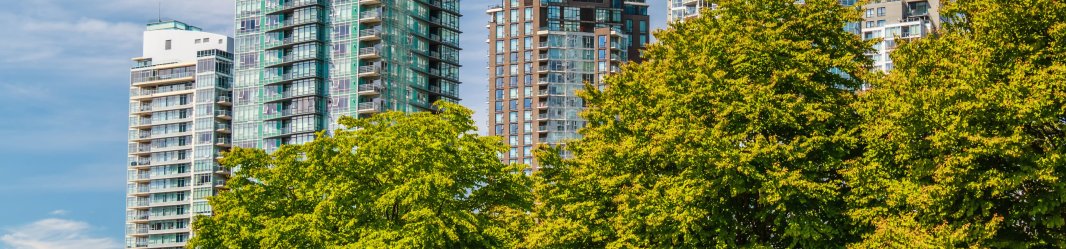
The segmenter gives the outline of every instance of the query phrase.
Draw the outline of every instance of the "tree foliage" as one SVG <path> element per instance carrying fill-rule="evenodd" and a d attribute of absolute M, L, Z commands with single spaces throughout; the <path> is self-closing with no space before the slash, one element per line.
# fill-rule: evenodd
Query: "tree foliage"
<path fill-rule="evenodd" d="M 215 215 L 197 218 L 191 248 L 379 248 L 387 247 L 478 248 L 784 248 L 986 248 L 1066 248 L 1066 13 L 1066 3 L 1059 0 L 992 0 L 942 1 L 947 22 L 937 35 L 901 44 L 892 55 L 896 67 L 888 75 L 868 73 L 870 62 L 864 55 L 874 43 L 842 29 L 843 24 L 860 20 L 858 10 L 825 0 L 719 0 L 717 9 L 656 34 L 659 41 L 645 49 L 642 63 L 625 64 L 619 73 L 606 77 L 604 86 L 589 86 L 582 94 L 589 108 L 581 115 L 589 121 L 580 138 L 558 148 L 543 147 L 537 154 L 542 167 L 532 179 L 520 174 L 521 165 L 503 165 L 496 156 L 507 148 L 496 137 L 475 136 L 469 110 L 443 102 L 441 113 L 386 113 L 366 119 L 342 119 L 351 128 L 303 145 L 285 146 L 270 155 L 260 150 L 238 148 L 226 155 L 223 164 L 239 168 L 223 193 L 210 199 Z M 867 82 L 873 90 L 856 91 Z"/>
<path fill-rule="evenodd" d="M 903 44 L 893 55 L 895 69 L 882 80 L 874 82 L 874 89 L 864 96 L 860 108 L 864 121 L 862 136 L 868 145 L 862 160 L 846 172 L 847 183 L 855 187 L 848 201 L 854 206 L 848 213 L 864 227 L 875 230 L 860 247 L 876 247 L 902 240 L 935 244 L 937 248 L 956 247 L 1066 247 L 1066 116 L 1066 2 L 1052 0 L 971 1 L 945 1 L 944 16 L 952 17 L 939 35 Z M 903 237 L 911 231 L 923 237 Z"/>
<path fill-rule="evenodd" d="M 520 172 L 523 167 L 503 165 L 496 155 L 505 151 L 505 145 L 496 137 L 483 137 L 475 134 L 470 110 L 453 103 L 438 103 L 442 110 L 439 114 L 424 113 L 406 114 L 394 112 L 381 114 L 365 119 L 343 118 L 340 122 L 352 129 L 337 131 L 332 137 L 322 137 L 303 145 L 284 146 L 270 155 L 261 150 L 236 148 L 221 161 L 226 167 L 240 167 L 226 185 L 229 190 L 209 199 L 215 215 L 198 217 L 193 226 L 196 230 L 189 248 L 401 248 L 511 247 L 518 228 L 509 217 L 530 209 L 530 180 Z"/>
<path fill-rule="evenodd" d="M 574 156 L 564 159 L 557 150 L 542 153 L 540 161 L 549 166 L 538 173 L 545 179 L 537 184 L 538 205 L 534 217 L 540 223 L 529 232 L 528 243 L 535 247 L 655 247 L 662 248 L 749 247 L 793 247 L 816 248 L 838 246 L 854 240 L 845 211 L 844 193 L 847 189 L 838 170 L 861 155 L 855 130 L 860 120 L 851 106 L 869 64 L 863 54 L 871 44 L 842 29 L 844 23 L 858 20 L 858 12 L 833 0 L 809 0 L 803 5 L 791 0 L 717 1 L 718 9 L 655 34 L 660 41 L 647 47 L 641 64 L 627 64 L 621 72 L 607 77 L 602 91 L 589 87 L 583 94 L 589 107 L 582 115 L 590 122 L 579 140 L 570 142 L 565 149 Z"/>

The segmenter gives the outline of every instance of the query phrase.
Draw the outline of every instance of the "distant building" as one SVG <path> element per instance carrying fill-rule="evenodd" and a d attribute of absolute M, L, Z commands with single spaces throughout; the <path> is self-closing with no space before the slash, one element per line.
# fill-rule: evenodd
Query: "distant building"
<path fill-rule="evenodd" d="M 489 134 L 503 137 L 509 148 L 500 158 L 506 163 L 524 163 L 537 168 L 532 152 L 537 144 L 559 145 L 570 139 L 579 138 L 578 130 L 587 123 L 577 115 L 586 107 L 582 99 L 575 94 L 587 83 L 598 84 L 604 76 L 618 71 L 623 62 L 639 60 L 641 50 L 650 39 L 648 5 L 642 0 L 582 1 L 516 1 L 507 1 L 486 11 L 490 16 L 488 44 L 489 92 Z"/>
<path fill-rule="evenodd" d="M 707 0 L 667 0 L 668 8 L 667 7 L 668 15 L 667 21 L 673 23 L 671 22 L 683 21 L 688 18 L 696 17 L 700 15 L 700 11 L 704 8 L 714 8 L 716 5 Z"/>
<path fill-rule="evenodd" d="M 149 24 L 143 38 L 143 56 L 132 59 L 136 65 L 131 69 L 128 162 L 126 212 L 126 248 L 183 248 L 191 235 L 190 230 L 191 219 L 197 214 L 210 215 L 212 210 L 204 198 L 218 193 L 229 173 L 217 165 L 216 158 L 230 146 L 231 93 L 232 38 L 222 35 L 204 32 L 197 28 L 178 21 L 166 21 Z"/>
<path fill-rule="evenodd" d="M 234 97 L 234 145 L 239 147 L 258 148 L 271 152 L 285 144 L 301 144 L 314 140 L 316 132 L 324 130 L 328 133 L 341 127 L 337 122 L 341 116 L 364 117 L 385 111 L 417 112 L 434 110 L 431 104 L 436 101 L 458 102 L 459 38 L 460 0 L 236 0 L 236 59 Z"/>
<path fill-rule="evenodd" d="M 940 0 L 875 0 L 863 6 L 863 22 L 859 24 L 863 39 L 868 40 L 881 38 L 885 39 L 875 45 L 873 51 L 867 54 L 873 62 L 874 70 L 889 71 L 893 68 L 893 62 L 889 55 L 897 46 L 900 40 L 910 40 L 925 37 L 938 30 L 941 24 L 941 19 L 939 15 Z"/>

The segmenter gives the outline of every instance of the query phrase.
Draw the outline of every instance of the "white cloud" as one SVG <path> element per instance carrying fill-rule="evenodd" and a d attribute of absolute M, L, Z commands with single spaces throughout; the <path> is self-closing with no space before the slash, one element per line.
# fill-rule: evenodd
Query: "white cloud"
<path fill-rule="evenodd" d="M 54 210 L 50 212 L 50 214 L 60 216 L 64 215 L 69 214 L 69 211 L 61 209 L 57 209 L 59 210 Z"/>
<path fill-rule="evenodd" d="M 0 243 L 12 249 L 98 249 L 122 248 L 122 244 L 110 238 L 102 237 L 96 237 L 89 234 L 92 229 L 90 225 L 84 222 L 60 219 L 51 218 L 41 220 L 19 227 L 7 230 L 0 238 Z"/>

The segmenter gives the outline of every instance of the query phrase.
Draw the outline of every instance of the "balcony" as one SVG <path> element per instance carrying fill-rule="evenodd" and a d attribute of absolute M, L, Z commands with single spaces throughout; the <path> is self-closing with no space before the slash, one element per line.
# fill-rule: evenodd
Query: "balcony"
<path fill-rule="evenodd" d="M 383 102 L 379 101 L 371 101 L 373 102 L 368 102 L 358 103 L 357 108 L 358 113 L 363 114 L 377 113 L 382 111 L 383 109 Z"/>
<path fill-rule="evenodd" d="M 381 4 L 381 1 L 379 0 L 360 0 L 357 2 L 361 5 L 376 5 Z"/>
<path fill-rule="evenodd" d="M 264 15 L 270 15 L 294 10 L 294 9 L 317 5 L 324 5 L 322 0 L 293 0 L 279 5 L 267 6 L 264 10 Z"/>
<path fill-rule="evenodd" d="M 315 114 L 318 112 L 313 109 L 282 109 L 284 110 L 279 110 L 272 113 L 264 114 L 263 115 L 264 120 L 270 120 L 290 117 L 294 116 L 311 114 Z"/>
<path fill-rule="evenodd" d="M 380 77 L 381 75 L 381 67 L 374 65 L 368 65 L 366 66 L 359 66 L 358 69 L 358 76 L 361 77 Z"/>
<path fill-rule="evenodd" d="M 281 48 L 289 47 L 295 45 L 310 42 L 319 42 L 318 38 L 312 37 L 289 37 L 279 40 L 270 40 L 265 42 L 264 46 L 266 50 L 273 50 Z"/>
<path fill-rule="evenodd" d="M 140 161 L 130 162 L 130 167 L 133 168 L 145 167 L 151 165 L 151 161 L 147 160 L 138 160 Z"/>
<path fill-rule="evenodd" d="M 176 233 L 186 233 L 190 231 L 190 229 L 186 227 L 187 228 L 170 228 L 155 230 L 149 229 L 148 234 L 151 235 L 161 234 Z"/>
<path fill-rule="evenodd" d="M 452 2 L 446 3 L 448 4 L 443 3 L 439 0 L 416 0 L 416 1 L 427 5 L 431 7 L 430 9 L 440 10 L 450 12 L 453 14 L 460 15 L 458 1 Z"/>
<path fill-rule="evenodd" d="M 556 96 L 562 96 L 565 94 L 554 91 L 546 90 L 540 90 L 538 91 L 538 95 L 539 97 Z"/>
<path fill-rule="evenodd" d="M 306 54 L 298 55 L 290 54 L 279 58 L 275 58 L 268 60 L 264 61 L 265 67 L 269 68 L 276 67 L 288 66 L 302 61 L 313 60 L 320 58 L 316 52 L 311 54 Z"/>
<path fill-rule="evenodd" d="M 216 99 L 216 103 L 222 105 L 232 105 L 232 97 L 228 96 L 217 96 Z"/>
<path fill-rule="evenodd" d="M 140 225 L 142 226 L 132 227 L 127 229 L 127 234 L 134 235 L 142 235 L 147 234 L 149 229 L 147 225 Z M 144 245 L 147 246 L 147 242 L 145 242 Z"/>
<path fill-rule="evenodd" d="M 221 119 L 228 120 L 232 119 L 232 111 L 230 110 L 216 110 L 215 113 L 215 117 Z"/>
<path fill-rule="evenodd" d="M 129 189 L 127 193 L 129 196 L 133 196 L 145 198 L 149 197 L 151 193 L 146 185 L 145 187 L 141 188 L 133 188 Z"/>
<path fill-rule="evenodd" d="M 313 88 L 309 90 L 304 89 L 299 91 L 293 90 L 288 90 L 280 92 L 276 92 L 263 97 L 263 102 L 272 102 L 291 99 L 296 98 L 310 96 L 314 96 L 320 94 L 320 92 L 317 88 Z"/>
<path fill-rule="evenodd" d="M 147 222 L 149 218 L 149 214 L 146 212 L 142 213 L 127 216 L 127 220 L 130 222 L 135 222 L 139 223 L 143 222 Z"/>
<path fill-rule="evenodd" d="M 142 78 L 144 80 L 133 82 L 132 86 L 150 86 L 157 85 L 180 82 L 185 81 L 193 81 L 195 78 L 195 72 L 184 72 L 182 73 L 178 73 L 162 75 L 159 75 Z"/>
<path fill-rule="evenodd" d="M 543 121 L 549 119 L 549 115 L 546 113 L 540 113 L 539 115 L 538 113 L 537 120 L 539 121 Z M 546 130 L 546 126 L 541 126 L 542 130 Z"/>
<path fill-rule="evenodd" d="M 301 74 L 286 73 L 281 75 L 268 76 L 264 78 L 264 85 L 271 85 L 291 82 L 292 81 L 309 78 L 313 78 L 318 77 L 317 72 L 311 71 L 313 72 Z"/>
<path fill-rule="evenodd" d="M 195 88 L 191 85 L 187 85 L 179 88 L 163 90 L 153 89 L 135 89 L 131 90 L 131 99 L 136 100 L 148 100 L 155 97 L 166 96 L 171 95 L 192 93 Z"/>
<path fill-rule="evenodd" d="M 155 221 L 164 220 L 168 220 L 179 219 L 188 218 L 190 214 L 189 213 L 185 213 L 179 214 L 174 213 L 172 214 L 161 215 L 151 216 L 146 219 L 148 220 Z"/>
<path fill-rule="evenodd" d="M 150 154 L 152 151 L 151 147 L 147 145 L 144 145 L 133 148 L 130 148 L 129 154 L 134 155 L 142 155 L 142 156 Z"/>
<path fill-rule="evenodd" d="M 215 139 L 215 144 L 216 146 L 225 147 L 230 147 L 231 145 L 231 143 L 230 138 L 226 137 L 220 137 Z"/>
<path fill-rule="evenodd" d="M 544 109 L 548 108 L 548 103 L 544 102 L 539 102 L 537 106 L 538 109 Z"/>
<path fill-rule="evenodd" d="M 138 200 L 134 201 L 128 201 L 127 206 L 130 208 L 145 208 L 149 207 L 150 204 L 148 198 Z"/>
<path fill-rule="evenodd" d="M 232 173 L 232 171 L 230 168 L 224 167 L 215 167 L 214 169 L 214 173 L 221 174 L 227 174 L 227 175 Z"/>
<path fill-rule="evenodd" d="M 369 41 L 380 40 L 381 38 L 381 30 L 379 29 L 364 29 L 359 31 L 359 37 L 358 37 L 360 41 Z"/>
<path fill-rule="evenodd" d="M 366 11 L 360 12 L 359 21 L 361 23 L 368 24 L 379 23 L 383 20 L 381 19 L 382 13 L 380 9 L 375 9 L 377 10 Z"/>
<path fill-rule="evenodd" d="M 266 32 L 274 32 L 308 24 L 320 22 L 317 18 L 306 18 L 304 19 L 290 19 L 282 21 L 277 23 L 264 25 L 262 29 Z"/>
<path fill-rule="evenodd" d="M 376 96 L 381 94 L 382 90 L 382 86 L 379 84 L 359 84 L 357 90 L 359 95 L 364 96 Z"/>
<path fill-rule="evenodd" d="M 151 176 L 149 172 L 145 172 L 143 173 L 139 173 L 128 176 L 128 180 L 131 181 L 147 181 L 151 180 Z M 131 191 L 135 189 L 130 189 Z M 145 193 L 147 190 L 146 188 Z"/>
<path fill-rule="evenodd" d="M 367 47 L 365 48 L 360 48 L 358 54 L 360 59 L 380 59 L 381 57 L 381 51 L 379 48 L 375 47 Z"/>
<path fill-rule="evenodd" d="M 215 124 L 215 130 L 216 132 L 225 133 L 231 133 L 231 124 L 225 123 Z"/>

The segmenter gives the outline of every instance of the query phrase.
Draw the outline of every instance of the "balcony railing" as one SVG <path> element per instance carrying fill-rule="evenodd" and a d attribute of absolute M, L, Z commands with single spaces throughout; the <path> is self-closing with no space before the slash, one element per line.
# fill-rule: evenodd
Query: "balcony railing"
<path fill-rule="evenodd" d="M 283 4 L 268 6 L 265 9 L 266 14 L 271 14 L 275 13 L 308 6 L 317 5 L 322 5 L 323 0 L 297 0 L 293 1 L 290 1 Z"/>
<path fill-rule="evenodd" d="M 184 72 L 182 73 L 177 73 L 161 75 L 151 76 L 142 78 L 138 81 L 133 81 L 133 84 L 155 81 L 174 79 L 181 78 L 192 77 L 196 74 L 193 72 Z"/>
<path fill-rule="evenodd" d="M 374 112 L 382 110 L 383 107 L 381 102 L 377 101 L 371 101 L 373 102 L 368 102 L 358 103 L 357 106 L 357 110 L 361 112 Z"/>
<path fill-rule="evenodd" d="M 362 39 L 379 38 L 381 33 L 381 29 L 364 29 L 359 31 L 359 38 Z"/>
<path fill-rule="evenodd" d="M 298 55 L 290 54 L 279 58 L 275 58 L 265 61 L 265 66 L 270 67 L 275 66 L 279 64 L 286 64 L 298 61 L 314 59 L 318 57 L 317 53 L 313 53 L 309 54 L 302 54 Z"/>
<path fill-rule="evenodd" d="M 215 125 L 215 130 L 223 131 L 227 131 L 231 129 L 231 124 L 225 123 L 220 123 Z"/>
<path fill-rule="evenodd" d="M 175 87 L 167 88 L 162 90 L 158 89 L 137 89 L 131 90 L 131 97 L 145 97 L 154 95 L 158 94 L 162 94 L 180 91 L 192 90 L 195 88 L 191 85 L 187 85 L 182 87 Z"/>
<path fill-rule="evenodd" d="M 274 101 L 296 97 L 300 96 L 315 95 L 319 94 L 319 91 L 316 87 L 315 89 L 298 91 L 289 90 L 270 94 L 264 97 L 263 101 Z"/>
<path fill-rule="evenodd" d="M 270 48 L 284 46 L 311 41 L 318 40 L 317 38 L 313 37 L 290 37 L 279 40 L 269 40 L 265 42 L 265 47 Z"/>
<path fill-rule="evenodd" d="M 216 116 L 225 117 L 233 116 L 232 115 L 232 111 L 230 110 L 216 110 L 215 113 Z"/>
<path fill-rule="evenodd" d="M 376 10 L 360 12 L 359 20 L 363 22 L 374 21 L 379 21 L 381 17 L 381 11 L 382 10 L 378 9 Z"/>
<path fill-rule="evenodd" d="M 374 65 L 369 65 L 367 66 L 359 66 L 358 69 L 358 73 L 361 74 L 380 74 L 382 69 L 378 66 Z"/>
<path fill-rule="evenodd" d="M 367 47 L 365 48 L 360 48 L 359 52 L 359 56 L 363 57 L 364 56 L 380 56 L 380 49 L 376 47 Z"/>
<path fill-rule="evenodd" d="M 280 75 L 276 75 L 265 77 L 264 80 L 266 84 L 274 84 L 302 78 L 316 77 L 318 76 L 317 72 L 313 71 L 312 72 L 299 74 L 287 73 Z"/>
<path fill-rule="evenodd" d="M 230 96 L 217 96 L 216 98 L 216 102 L 223 103 L 228 103 L 232 102 L 232 97 Z"/>

